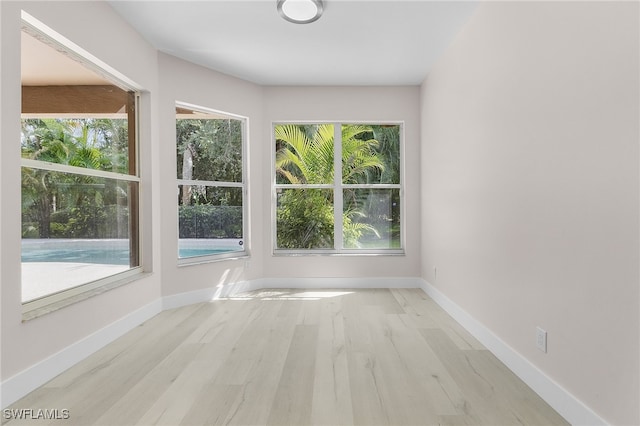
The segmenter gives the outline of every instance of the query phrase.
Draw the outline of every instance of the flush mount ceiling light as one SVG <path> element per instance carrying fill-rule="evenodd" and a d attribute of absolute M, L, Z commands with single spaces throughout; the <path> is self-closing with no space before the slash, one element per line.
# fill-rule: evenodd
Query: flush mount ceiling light
<path fill-rule="evenodd" d="M 305 24 L 313 22 L 321 17 L 323 10 L 323 5 L 322 0 L 277 0 L 277 10 L 284 19 L 290 22 L 300 24 Z"/>

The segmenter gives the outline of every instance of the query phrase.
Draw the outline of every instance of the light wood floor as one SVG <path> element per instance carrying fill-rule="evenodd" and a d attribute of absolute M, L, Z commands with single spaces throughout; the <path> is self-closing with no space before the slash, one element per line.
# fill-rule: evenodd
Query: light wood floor
<path fill-rule="evenodd" d="M 39 409 L 69 409 L 70 420 L 39 420 L 26 423 L 41 425 L 210 425 L 219 424 L 242 425 L 352 425 L 538 425 L 567 424 L 562 418 L 419 289 L 377 290 L 274 290 L 254 292 L 236 298 L 189 306 L 161 313 L 9 407 Z M 25 423 L 13 420 L 5 423 L 12 426 Z"/>

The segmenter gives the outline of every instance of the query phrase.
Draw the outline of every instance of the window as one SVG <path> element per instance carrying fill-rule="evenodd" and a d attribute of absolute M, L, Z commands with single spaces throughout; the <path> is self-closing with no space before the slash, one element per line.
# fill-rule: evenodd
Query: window
<path fill-rule="evenodd" d="M 245 233 L 245 193 L 243 156 L 246 119 L 228 114 L 184 104 L 176 104 L 176 140 L 178 199 L 178 257 L 183 264 L 205 260 L 234 257 L 246 254 Z"/>
<path fill-rule="evenodd" d="M 283 124 L 274 124 L 275 157 L 274 178 L 275 229 L 274 242 L 276 252 L 339 253 L 402 253 L 401 224 L 401 145 L 402 125 L 397 124 L 324 123 L 314 124 Z"/>
<path fill-rule="evenodd" d="M 104 285 L 139 271 L 140 262 L 138 220 L 139 177 L 137 171 L 136 115 L 137 93 L 125 86 L 107 79 L 105 71 L 99 75 L 87 67 L 83 59 L 25 23 L 22 38 L 21 198 L 22 220 L 22 301 L 27 311 Z M 63 73 L 56 73 L 53 62 L 62 67 Z"/>

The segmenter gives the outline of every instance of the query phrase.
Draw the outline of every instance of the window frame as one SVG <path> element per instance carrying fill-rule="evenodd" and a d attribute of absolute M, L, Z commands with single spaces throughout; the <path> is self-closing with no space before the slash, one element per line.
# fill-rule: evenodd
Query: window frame
<path fill-rule="evenodd" d="M 135 213 L 135 220 L 130 220 L 134 213 L 130 213 L 129 225 L 130 229 L 129 243 L 135 250 L 137 265 L 123 271 L 81 284 L 27 301 L 21 300 L 23 319 L 26 320 L 60 308 L 130 282 L 143 274 L 143 245 L 141 240 L 143 234 L 140 210 L 142 182 L 140 175 L 139 157 L 140 143 L 140 99 L 143 89 L 124 75 L 72 42 L 26 12 L 21 10 L 21 30 L 69 56 L 114 85 L 127 92 L 133 97 L 134 113 L 126 118 L 133 121 L 133 130 L 129 134 L 129 174 L 96 169 L 92 169 L 20 157 L 20 168 L 36 169 L 75 175 L 80 175 L 135 183 L 136 190 L 129 201 Z M 51 113 L 35 114 L 21 112 L 21 118 L 52 117 Z M 78 118 L 82 118 L 83 113 L 79 113 Z M 25 285 L 21 277 L 21 286 Z M 60 114 L 65 116 L 70 114 Z"/>
<path fill-rule="evenodd" d="M 248 174 L 248 153 L 249 119 L 248 117 L 182 101 L 175 101 L 175 108 L 182 108 L 207 114 L 221 115 L 231 119 L 239 120 L 241 124 L 242 150 L 242 182 L 207 181 L 194 179 L 188 180 L 177 178 L 177 169 L 175 174 L 176 178 L 176 194 L 179 194 L 179 185 L 203 185 L 207 187 L 218 187 L 241 188 L 242 192 L 242 234 L 243 250 L 220 253 L 198 256 L 187 257 L 183 258 L 179 257 L 179 216 L 176 215 L 177 244 L 176 249 L 177 266 L 187 266 L 250 257 L 250 248 L 248 194 L 247 178 Z M 178 205 L 176 203 L 176 214 Z M 176 127 L 174 124 L 174 131 Z"/>
<path fill-rule="evenodd" d="M 405 256 L 405 225 L 406 217 L 404 196 L 405 168 L 404 154 L 405 148 L 405 122 L 397 120 L 280 120 L 272 122 L 271 127 L 271 198 L 271 224 L 272 256 L 368 256 Z M 329 184 L 276 184 L 276 149 L 275 126 L 288 124 L 297 125 L 317 125 L 330 124 L 334 126 L 334 181 Z M 342 173 L 335 173 L 336 170 L 342 171 L 342 125 L 399 125 L 399 153 L 400 169 L 399 184 L 343 184 L 342 179 Z M 277 247 L 277 221 L 278 189 L 328 189 L 333 191 L 334 195 L 333 211 L 334 215 L 334 249 L 283 249 Z M 361 249 L 344 247 L 343 230 L 343 189 L 399 189 L 400 203 L 400 248 Z"/>

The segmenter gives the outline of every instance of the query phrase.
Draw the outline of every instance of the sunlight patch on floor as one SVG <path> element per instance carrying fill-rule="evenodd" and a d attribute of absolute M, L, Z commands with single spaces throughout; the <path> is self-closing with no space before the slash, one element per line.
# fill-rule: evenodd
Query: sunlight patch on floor
<path fill-rule="evenodd" d="M 354 291 L 322 290 L 309 291 L 291 290 L 262 290 L 254 292 L 245 293 L 226 298 L 226 300 L 298 300 L 318 300 L 342 296 L 352 294 Z"/>

